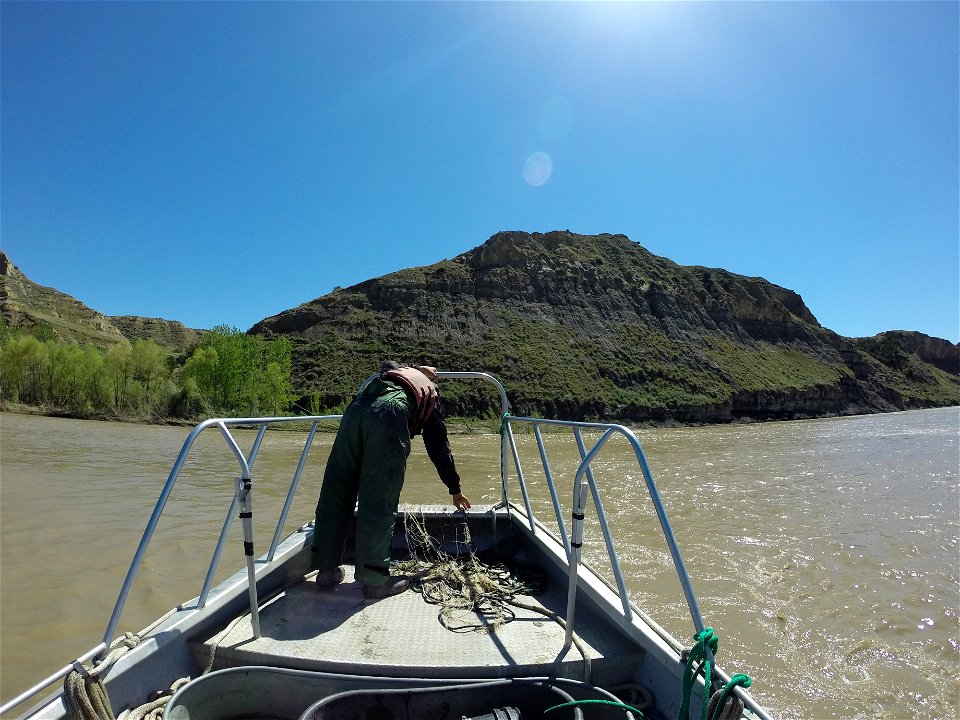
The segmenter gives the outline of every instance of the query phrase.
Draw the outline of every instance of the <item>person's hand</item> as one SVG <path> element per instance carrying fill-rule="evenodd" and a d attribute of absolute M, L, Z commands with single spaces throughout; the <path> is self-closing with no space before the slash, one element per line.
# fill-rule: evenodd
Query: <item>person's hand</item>
<path fill-rule="evenodd" d="M 459 493 L 451 496 L 452 503 L 456 506 L 458 510 L 465 511 L 471 507 L 471 503 L 469 501 L 466 497 Z"/>

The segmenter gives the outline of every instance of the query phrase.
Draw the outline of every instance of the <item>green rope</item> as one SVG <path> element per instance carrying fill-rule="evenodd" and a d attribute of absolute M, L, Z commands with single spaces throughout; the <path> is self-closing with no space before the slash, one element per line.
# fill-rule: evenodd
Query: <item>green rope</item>
<path fill-rule="evenodd" d="M 750 688 L 752 684 L 752 680 L 748 675 L 742 674 L 735 674 L 731 679 L 723 688 L 719 693 L 719 697 L 710 720 L 718 720 L 720 717 L 728 697 L 735 686 L 739 685 L 745 688 Z"/>
<path fill-rule="evenodd" d="M 511 415 L 510 411 L 505 411 L 501 416 L 500 422 L 499 433 L 502 437 L 504 435 L 507 423 L 507 419 L 512 416 Z"/>
<path fill-rule="evenodd" d="M 718 648 L 718 638 L 714 633 L 713 629 L 708 627 L 694 637 L 695 643 L 691 649 L 683 675 L 682 702 L 678 716 L 678 720 L 688 720 L 690 696 L 696 676 L 704 669 L 704 689 L 701 714 L 702 720 L 706 720 L 707 708 L 711 693 L 713 668 L 706 651 L 708 647 L 714 655 Z"/>
<path fill-rule="evenodd" d="M 599 699 L 589 699 L 585 700 L 581 700 L 564 703 L 553 706 L 543 711 L 543 714 L 560 708 L 591 704 L 598 704 L 621 708 L 638 714 L 640 718 L 644 717 L 643 712 L 636 708 L 623 703 L 609 700 Z"/>

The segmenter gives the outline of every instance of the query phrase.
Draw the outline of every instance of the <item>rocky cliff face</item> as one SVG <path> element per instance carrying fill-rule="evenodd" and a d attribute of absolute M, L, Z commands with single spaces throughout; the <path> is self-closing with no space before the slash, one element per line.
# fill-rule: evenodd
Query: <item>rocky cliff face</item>
<path fill-rule="evenodd" d="M 749 278 L 718 269 L 684 267 L 655 255 L 622 235 L 583 236 L 562 231 L 546 233 L 501 232 L 466 254 L 430 266 L 408 269 L 343 289 L 261 321 L 249 331 L 269 336 L 284 335 L 294 341 L 295 384 L 307 395 L 317 392 L 327 405 L 342 401 L 385 356 L 451 369 L 483 369 L 501 376 L 520 412 L 563 416 L 708 422 L 742 418 L 782 418 L 877 411 L 960 403 L 956 345 L 913 333 L 892 336 L 879 345 L 843 338 L 820 326 L 799 295 L 760 278 Z M 444 389 L 455 412 L 478 412 L 488 401 L 471 390 Z M 892 342 L 899 351 L 880 352 Z"/>
<path fill-rule="evenodd" d="M 855 341 L 857 345 L 879 357 L 883 357 L 888 365 L 903 364 L 912 354 L 927 363 L 952 374 L 960 373 L 960 356 L 957 346 L 943 339 L 931 337 L 918 332 L 906 331 L 887 331 L 873 338 L 860 338 Z"/>
<path fill-rule="evenodd" d="M 181 354 L 192 350 L 200 341 L 203 334 L 208 331 L 189 328 L 180 322 L 158 318 L 149 318 L 137 316 L 109 316 L 110 321 L 122 334 L 130 342 L 140 339 L 152 342 L 176 354 Z"/>
<path fill-rule="evenodd" d="M 131 316 L 106 316 L 88 307 L 71 296 L 54 289 L 39 285 L 28 278 L 11 262 L 6 254 L 0 251 L 0 315 L 12 326 L 30 331 L 42 326 L 47 328 L 60 340 L 105 348 L 118 343 L 134 341 L 138 339 L 149 340 L 175 353 L 181 353 L 196 344 L 203 332 L 187 328 L 181 322 Z"/>
<path fill-rule="evenodd" d="M 548 417 L 695 422 L 807 417 L 960 404 L 960 356 L 957 345 L 910 331 L 890 331 L 871 338 L 844 339 L 819 324 L 798 294 L 760 278 L 749 278 L 718 269 L 679 266 L 620 235 L 583 236 L 560 230 L 545 234 L 502 231 L 471 251 L 433 265 L 407 269 L 342 289 L 259 322 L 250 332 L 289 338 L 293 342 L 294 386 L 301 394 L 300 407 L 335 406 L 347 400 L 362 380 L 387 357 L 449 369 L 486 370 L 503 380 L 517 412 Z M 104 346 L 146 338 L 180 355 L 193 346 L 203 333 L 171 320 L 104 316 L 59 291 L 30 282 L 0 251 L 0 314 L 13 326 L 28 329 L 44 326 L 62 340 Z M 444 394 L 450 413 L 475 414 L 490 410 L 496 399 L 482 387 L 445 382 Z"/>
<path fill-rule="evenodd" d="M 0 252 L 0 313 L 10 325 L 30 330 L 42 325 L 49 326 L 57 336 L 66 341 L 74 341 L 104 347 L 124 340 L 122 333 L 104 316 L 69 296 L 54 289 L 33 283 L 14 265 L 4 253 Z"/>
<path fill-rule="evenodd" d="M 682 341 L 684 333 L 710 331 L 741 339 L 777 341 L 798 338 L 819 342 L 823 331 L 798 294 L 758 278 L 746 278 L 721 270 L 686 268 L 654 255 L 622 235 L 581 236 L 566 232 L 536 234 L 503 231 L 468 253 L 432 266 L 405 270 L 333 293 L 259 322 L 250 332 L 288 335 L 306 339 L 321 338 L 336 322 L 338 332 L 357 337 L 388 331 L 374 327 L 389 319 L 390 332 L 397 333 L 397 324 L 420 335 L 453 335 L 472 342 L 482 338 L 512 310 L 529 317 L 596 336 L 613 325 L 641 320 L 651 329 Z"/>

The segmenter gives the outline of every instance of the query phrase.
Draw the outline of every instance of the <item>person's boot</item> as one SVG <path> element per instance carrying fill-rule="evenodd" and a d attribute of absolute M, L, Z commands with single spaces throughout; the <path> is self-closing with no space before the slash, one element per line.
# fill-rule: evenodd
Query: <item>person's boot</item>
<path fill-rule="evenodd" d="M 371 600 L 377 600 L 401 593 L 410 587 L 410 579 L 406 576 L 392 576 L 387 578 L 386 583 L 375 585 L 364 585 L 363 592 L 365 598 Z"/>
<path fill-rule="evenodd" d="M 317 587 L 322 590 L 329 589 L 341 583 L 345 576 L 345 572 L 341 567 L 319 571 L 315 580 Z"/>

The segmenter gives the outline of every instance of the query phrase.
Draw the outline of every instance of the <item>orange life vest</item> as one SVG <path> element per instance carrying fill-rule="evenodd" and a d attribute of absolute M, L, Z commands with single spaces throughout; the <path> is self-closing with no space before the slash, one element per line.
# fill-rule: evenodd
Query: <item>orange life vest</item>
<path fill-rule="evenodd" d="M 438 394 L 435 384 L 431 381 L 420 371 L 411 367 L 402 367 L 381 374 L 381 379 L 393 381 L 405 388 L 410 394 L 415 404 L 413 412 L 412 424 L 415 430 L 419 431 L 433 411 L 435 407 Z"/>

